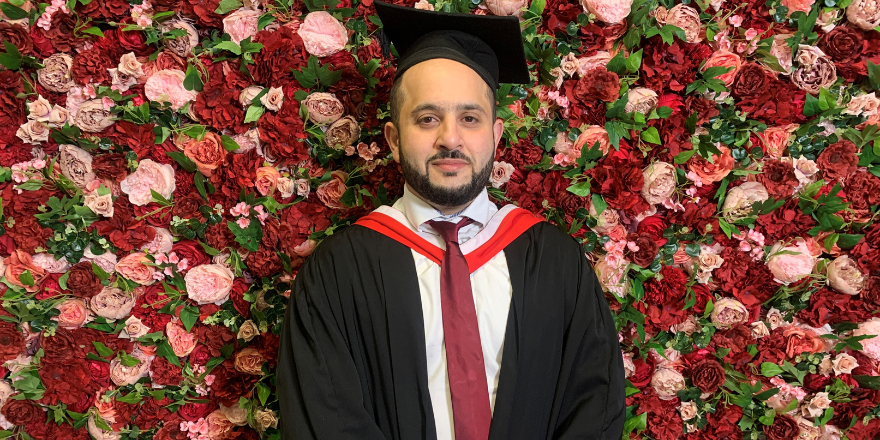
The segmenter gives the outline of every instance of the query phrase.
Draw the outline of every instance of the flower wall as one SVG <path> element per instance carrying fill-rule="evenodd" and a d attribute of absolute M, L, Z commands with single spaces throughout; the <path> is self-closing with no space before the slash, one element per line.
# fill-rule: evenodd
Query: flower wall
<path fill-rule="evenodd" d="M 274 370 L 284 309 L 298 268 L 323 238 L 402 194 L 402 178 L 382 135 L 395 64 L 379 46 L 379 22 L 371 0 L 53 0 L 4 0 L 0 5 L 0 198 L 0 306 L 0 439 L 279 439 Z M 488 190 L 497 203 L 514 203 L 552 221 L 579 241 L 594 264 L 618 325 L 628 381 L 626 437 L 637 439 L 871 439 L 880 437 L 880 318 L 880 225 L 880 129 L 880 10 L 875 0 L 692 0 L 681 4 L 676 0 L 403 0 L 407 6 L 452 12 L 519 16 L 533 84 L 501 86 L 497 103 L 506 126 Z"/>

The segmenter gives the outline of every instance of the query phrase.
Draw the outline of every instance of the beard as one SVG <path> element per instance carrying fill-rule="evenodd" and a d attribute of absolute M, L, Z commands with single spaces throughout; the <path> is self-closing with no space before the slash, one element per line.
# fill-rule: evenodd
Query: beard
<path fill-rule="evenodd" d="M 478 170 L 474 170 L 474 164 L 472 159 L 466 156 L 460 150 L 442 151 L 427 159 L 425 165 L 426 172 L 422 173 L 419 167 L 408 160 L 401 144 L 400 153 L 401 169 L 405 182 L 411 186 L 416 193 L 433 205 L 448 207 L 462 206 L 468 204 L 477 197 L 486 186 L 490 178 L 494 165 L 492 160 L 488 161 L 484 167 Z M 454 159 L 465 160 L 473 171 L 471 181 L 456 187 L 446 187 L 434 185 L 427 173 L 428 165 L 431 161 L 441 159 Z M 447 176 L 451 176 L 456 173 L 442 173 Z"/>

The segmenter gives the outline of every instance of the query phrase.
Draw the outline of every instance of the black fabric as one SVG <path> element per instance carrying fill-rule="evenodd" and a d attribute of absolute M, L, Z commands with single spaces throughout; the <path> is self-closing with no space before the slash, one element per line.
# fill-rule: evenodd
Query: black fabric
<path fill-rule="evenodd" d="M 496 91 L 499 83 L 530 83 L 524 49 L 522 44 L 519 20 L 515 17 L 483 16 L 428 11 L 376 1 L 375 6 L 383 25 L 382 32 L 395 44 L 399 57 L 395 80 L 412 66 L 431 59 L 442 58 L 454 60 L 466 65 L 475 71 Z"/>
<path fill-rule="evenodd" d="M 396 440 L 437 439 L 428 387 L 423 319 L 419 287 L 411 249 L 366 227 L 354 225 L 326 239 L 298 272 L 285 316 L 277 372 L 282 440 Z M 543 221 L 528 230 L 505 249 L 513 290 L 504 343 L 501 370 L 489 440 L 590 439 L 619 440 L 625 419 L 625 386 L 623 364 L 612 316 L 595 274 L 577 242 L 555 227 Z"/>

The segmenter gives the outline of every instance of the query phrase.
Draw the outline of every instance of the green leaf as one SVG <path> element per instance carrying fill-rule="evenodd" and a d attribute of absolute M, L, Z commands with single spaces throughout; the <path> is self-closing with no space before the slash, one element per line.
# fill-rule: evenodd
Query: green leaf
<path fill-rule="evenodd" d="M 625 63 L 626 65 L 626 70 L 630 73 L 637 73 L 641 65 L 643 49 L 639 49 L 637 52 L 633 53 L 627 58 Z"/>
<path fill-rule="evenodd" d="M 198 319 L 200 315 L 198 307 L 192 306 L 187 306 L 180 310 L 180 319 L 188 333 Z"/>
<path fill-rule="evenodd" d="M 181 365 L 177 356 L 170 345 L 167 340 L 163 339 L 157 346 L 157 355 L 164 357 L 168 362 L 172 364 L 177 366 L 181 366 Z"/>
<path fill-rule="evenodd" d="M 101 342 L 96 341 L 92 341 L 92 343 L 99 355 L 103 357 L 108 357 L 113 355 L 114 351 Z"/>
<path fill-rule="evenodd" d="M 60 287 L 64 290 L 68 290 L 67 285 L 67 281 L 69 277 L 70 273 L 71 272 L 67 272 L 59 278 L 58 282 Z"/>
<path fill-rule="evenodd" d="M 17 6 L 15 6 L 9 3 L 0 3 L 0 8 L 5 16 L 12 20 L 16 20 L 21 19 L 28 17 L 28 12 Z"/>
<path fill-rule="evenodd" d="M 817 114 L 821 113 L 821 109 L 819 105 L 819 99 L 808 93 L 806 96 L 806 101 L 804 107 L 804 116 L 813 116 Z"/>
<path fill-rule="evenodd" d="M 865 60 L 867 61 L 867 66 L 869 82 L 871 86 L 874 90 L 880 91 L 880 67 L 869 60 Z"/>
<path fill-rule="evenodd" d="M 19 274 L 18 278 L 21 283 L 26 286 L 34 286 L 34 279 L 30 271 L 29 270 L 25 270 L 25 271 Z"/>
<path fill-rule="evenodd" d="M 591 199 L 597 213 L 597 216 L 602 214 L 607 207 L 609 205 L 605 202 L 603 197 L 597 194 L 594 194 Z"/>
<path fill-rule="evenodd" d="M 258 397 L 261 403 L 261 405 L 265 406 L 271 393 L 271 389 L 263 382 L 257 382 L 257 391 Z"/>
<path fill-rule="evenodd" d="M 849 250 L 856 246 L 861 239 L 865 234 L 839 234 L 837 242 L 838 247 L 844 250 Z"/>
<path fill-rule="evenodd" d="M 584 197 L 588 196 L 590 193 L 590 181 L 583 181 L 572 185 L 567 188 L 567 191 L 579 196 Z"/>
<path fill-rule="evenodd" d="M 93 273 L 102 281 L 110 278 L 110 274 L 103 270 L 100 266 L 93 262 L 91 262 Z"/>
<path fill-rule="evenodd" d="M 693 149 L 691 150 L 684 150 L 677 154 L 674 158 L 674 164 L 684 164 L 698 151 Z"/>
<path fill-rule="evenodd" d="M 189 172 L 195 172 L 197 169 L 197 165 L 189 158 L 182 152 L 176 151 L 169 151 L 165 153 L 176 161 L 183 169 Z"/>
<path fill-rule="evenodd" d="M 821 88 L 820 89 L 818 101 L 818 106 L 820 110 L 825 111 L 835 107 L 836 105 L 836 100 L 825 87 Z"/>
<path fill-rule="evenodd" d="M 609 72 L 613 72 L 619 75 L 623 75 L 627 67 L 626 63 L 624 59 L 623 51 L 620 51 L 607 63 L 606 68 Z"/>
<path fill-rule="evenodd" d="M 776 414 L 776 411 L 772 409 L 769 409 L 764 412 L 764 414 L 757 420 L 761 423 L 765 425 L 772 425 Z"/>
<path fill-rule="evenodd" d="M 129 367 L 137 365 L 142 362 L 138 359 L 133 357 L 124 351 L 120 351 L 119 354 L 120 361 L 124 366 Z"/>
<path fill-rule="evenodd" d="M 9 42 L 4 40 L 3 42 L 6 52 L 7 53 L 0 54 L 0 63 L 9 70 L 17 70 L 21 67 L 22 61 L 22 57 L 16 46 Z"/>
<path fill-rule="evenodd" d="M 661 142 L 658 131 L 657 131 L 656 127 L 649 127 L 641 133 L 641 139 L 646 142 L 659 145 Z"/>
<path fill-rule="evenodd" d="M 94 35 L 102 38 L 104 37 L 104 33 L 102 32 L 100 28 L 94 26 L 89 28 L 82 31 L 83 33 L 88 34 Z"/>
<path fill-rule="evenodd" d="M 115 398 L 116 401 L 124 403 L 135 404 L 139 403 L 143 399 L 139 392 L 133 392 L 123 396 L 117 395 Z"/>
<path fill-rule="evenodd" d="M 218 7 L 214 12 L 217 14 L 223 15 L 238 9 L 243 6 L 242 2 L 238 0 L 220 0 Z"/>
<path fill-rule="evenodd" d="M 223 41 L 212 47 L 217 50 L 227 50 L 237 55 L 241 55 L 242 51 L 240 46 L 234 42 L 230 41 Z"/>
<path fill-rule="evenodd" d="M 763 362 L 761 365 L 761 374 L 766 377 L 771 377 L 776 376 L 784 372 L 783 368 L 778 365 L 774 363 L 768 362 Z"/>
<path fill-rule="evenodd" d="M 244 121 L 244 123 L 254 122 L 258 121 L 260 117 L 264 114 L 265 110 L 263 106 L 250 105 L 247 110 Z"/>
<path fill-rule="evenodd" d="M 203 90 L 203 86 L 204 84 L 197 70 L 193 65 L 189 65 L 187 68 L 183 84 L 184 84 L 185 89 L 198 92 Z"/>
<path fill-rule="evenodd" d="M 235 140 L 231 137 L 227 135 L 221 135 L 221 144 L 226 151 L 237 151 L 240 147 Z"/>

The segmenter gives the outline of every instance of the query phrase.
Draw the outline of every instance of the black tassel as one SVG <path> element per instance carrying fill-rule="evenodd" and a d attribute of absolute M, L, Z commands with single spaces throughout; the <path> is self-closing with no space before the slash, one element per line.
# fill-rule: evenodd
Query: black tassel
<path fill-rule="evenodd" d="M 390 39 L 384 31 L 383 28 L 379 30 L 378 38 L 381 48 L 384 59 L 389 60 L 391 57 L 391 43 Z"/>

